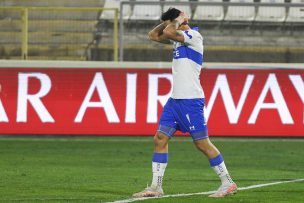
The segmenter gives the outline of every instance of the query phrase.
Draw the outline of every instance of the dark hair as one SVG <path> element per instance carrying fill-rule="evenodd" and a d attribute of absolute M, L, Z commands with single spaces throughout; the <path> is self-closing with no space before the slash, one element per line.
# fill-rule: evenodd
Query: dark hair
<path fill-rule="evenodd" d="M 171 21 L 178 17 L 180 15 L 181 11 L 175 8 L 171 7 L 167 10 L 167 11 L 162 14 L 161 19 L 163 21 L 169 20 Z"/>

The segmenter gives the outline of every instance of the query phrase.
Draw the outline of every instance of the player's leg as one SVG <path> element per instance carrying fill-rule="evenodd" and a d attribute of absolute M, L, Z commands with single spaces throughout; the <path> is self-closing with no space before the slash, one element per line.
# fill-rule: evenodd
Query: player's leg
<path fill-rule="evenodd" d="M 162 184 L 165 171 L 168 161 L 168 142 L 174 134 L 176 130 L 176 124 L 174 118 L 172 114 L 171 107 L 172 105 L 169 99 L 163 110 L 159 123 L 158 129 L 154 137 L 154 151 L 152 159 L 152 176 L 153 174 L 151 186 L 148 187 L 144 190 L 138 193 L 133 194 L 133 197 L 149 197 L 162 196 L 164 193 L 162 188 Z M 174 127 L 168 127 L 172 125 Z"/>
<path fill-rule="evenodd" d="M 205 138 L 197 140 L 194 140 L 194 143 L 198 150 L 202 152 L 210 159 L 211 159 L 219 155 L 220 154 L 219 150 L 215 147 L 208 137 L 205 137 Z"/>
<path fill-rule="evenodd" d="M 151 187 L 157 190 L 161 190 L 162 192 L 162 186 L 163 178 L 168 161 L 168 142 L 170 138 L 165 134 L 159 131 L 155 134 L 154 139 L 154 151 L 152 161 L 152 173 L 153 175 L 152 180 Z"/>
<path fill-rule="evenodd" d="M 235 192 L 237 188 L 235 183 L 232 180 L 225 165 L 223 158 L 219 151 L 208 138 L 208 130 L 204 114 L 204 103 L 205 103 L 204 99 L 193 99 L 191 100 L 184 100 L 182 108 L 181 106 L 182 111 L 180 115 L 181 120 L 178 122 L 183 123 L 183 125 L 191 135 L 197 148 L 206 155 L 209 160 L 211 166 L 216 173 L 217 173 L 221 180 L 222 184 L 218 191 L 211 196 L 217 197 L 215 196 L 225 196 Z M 185 118 L 181 115 L 186 115 Z"/>
<path fill-rule="evenodd" d="M 197 148 L 206 155 L 209 160 L 210 165 L 215 172 L 219 177 L 221 181 L 221 185 L 216 193 L 215 193 L 209 196 L 211 197 L 222 197 L 236 193 L 237 189 L 237 186 L 233 181 L 229 174 L 225 164 L 224 161 L 223 157 L 218 150 L 209 139 L 210 138 L 204 138 L 206 139 L 195 140 L 194 142 Z"/>
<path fill-rule="evenodd" d="M 144 190 L 140 192 L 133 194 L 133 197 L 153 197 L 162 196 L 164 193 L 162 188 L 162 184 L 165 171 L 168 161 L 168 142 L 170 138 L 170 137 L 163 133 L 159 131 L 158 130 L 154 137 L 154 151 L 152 159 L 152 181 L 151 185 Z"/>
<path fill-rule="evenodd" d="M 170 138 L 169 136 L 162 132 L 158 131 L 157 131 L 154 137 L 154 152 L 157 153 L 168 153 L 168 142 Z"/>

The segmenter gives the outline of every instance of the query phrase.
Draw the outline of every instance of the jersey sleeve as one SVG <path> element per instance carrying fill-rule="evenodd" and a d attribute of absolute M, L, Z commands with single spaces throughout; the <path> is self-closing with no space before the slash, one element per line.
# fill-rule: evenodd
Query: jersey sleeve
<path fill-rule="evenodd" d="M 187 31 L 182 31 L 182 33 L 184 36 L 184 43 L 190 45 L 195 46 L 193 45 L 200 44 L 202 43 L 202 38 L 200 34 L 196 33 L 196 31 L 190 30 L 185 30 Z"/>

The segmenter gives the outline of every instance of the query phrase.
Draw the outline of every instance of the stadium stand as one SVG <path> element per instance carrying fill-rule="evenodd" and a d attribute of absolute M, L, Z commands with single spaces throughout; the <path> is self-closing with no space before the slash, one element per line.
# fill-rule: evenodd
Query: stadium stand
<path fill-rule="evenodd" d="M 96 30 L 95 26 L 97 22 L 98 12 L 78 11 L 67 11 L 40 9 L 34 9 L 29 12 L 28 17 L 29 21 L 28 26 L 28 46 L 30 59 L 50 59 L 85 60 L 85 51 L 87 47 L 94 39 L 94 34 Z M 16 11 L 3 11 L 2 9 L 0 16 L 0 46 L 1 58 L 20 59 L 21 34 L 22 28 L 21 13 Z M 82 9 L 84 7 L 102 7 L 104 2 L 100 0 L 90 0 L 86 1 L 74 0 L 75 1 L 67 0 L 54 0 L 50 1 L 26 0 L 22 1 L 14 0 L 8 0 L 4 1 L 1 1 L 1 7 L 10 6 L 23 7 L 53 7 L 78 8 Z"/>
<path fill-rule="evenodd" d="M 250 22 L 254 20 L 255 16 L 255 7 L 253 6 L 236 6 L 230 5 L 232 6 L 228 6 L 228 9 L 225 18 L 226 21 L 248 21 Z M 254 3 L 254 1 L 252 0 L 230 0 L 230 2 L 235 3 L 233 2 L 240 3 Z"/>
<path fill-rule="evenodd" d="M 148 61 L 171 60 L 171 46 L 164 46 L 152 43 L 148 40 L 146 35 L 149 30 L 158 23 L 161 12 L 173 6 L 192 14 L 191 25 L 196 25 L 200 27 L 200 31 L 204 37 L 206 61 L 227 62 L 304 62 L 303 52 L 304 12 L 302 6 L 294 7 L 288 5 L 295 4 L 303 4 L 303 0 L 286 0 L 286 4 L 281 0 L 272 1 L 268 0 L 196 0 L 197 3 L 191 4 L 192 1 L 182 0 L 175 2 L 183 2 L 177 5 L 172 4 L 173 0 L 154 0 L 154 4 L 147 5 L 146 0 L 139 4 L 139 0 L 134 0 L 123 4 L 123 24 L 124 31 L 121 36 L 124 40 L 124 59 L 129 61 L 144 60 Z M 114 13 L 110 11 L 97 12 L 77 11 L 65 12 L 35 9 L 29 12 L 29 59 L 45 59 L 94 60 L 113 60 L 113 24 Z M 0 58 L 20 58 L 20 51 L 22 35 L 22 28 L 21 13 L 16 11 L 0 11 Z M 22 1 L 14 0 L 2 0 L 0 5 L 3 9 L 8 6 L 45 7 L 67 7 L 120 8 L 120 0 L 90 0 L 86 1 L 78 0 L 26 0 Z M 276 6 L 276 2 L 282 5 Z"/>
<path fill-rule="evenodd" d="M 284 22 L 286 17 L 286 11 L 285 7 L 267 6 L 260 6 L 258 9 L 258 11 L 257 16 L 255 20 L 259 22 Z M 285 1 L 283 0 L 261 0 L 261 3 L 274 3 L 272 4 L 281 3 L 285 3 Z"/>
<path fill-rule="evenodd" d="M 189 4 L 187 5 L 178 5 L 170 4 L 166 4 L 165 6 L 164 4 L 163 11 L 164 11 L 168 10 L 170 7 L 174 7 L 187 13 L 189 16 L 190 17 L 192 16 L 192 12 L 191 8 Z M 184 2 L 186 3 L 190 1 L 187 0 L 182 0 L 178 1 L 174 0 L 166 0 L 166 2 Z"/>
<path fill-rule="evenodd" d="M 0 6 L 16 6 L 35 7 L 99 7 L 104 4 L 104 1 L 106 0 L 84 0 L 86 1 L 80 0 L 21 0 L 23 1 L 17 0 L 1 0 L 0 2 Z"/>
<path fill-rule="evenodd" d="M 139 5 L 135 4 L 133 9 L 133 13 L 130 18 L 132 20 L 159 20 L 162 12 L 161 7 L 160 5 L 149 5 L 149 9 L 147 9 L 147 5 Z M 152 1 L 159 2 L 159 0 L 158 0 L 153 0 Z M 141 0 L 142 1 L 150 1 L 152 0 Z"/>
<path fill-rule="evenodd" d="M 303 4 L 303 7 L 290 7 L 289 10 L 288 15 L 286 21 L 287 22 L 304 22 L 304 0 L 291 0 L 291 3 L 296 3 Z"/>
<path fill-rule="evenodd" d="M 224 19 L 224 7 L 220 5 L 208 5 L 206 6 L 202 5 L 198 5 L 195 10 L 193 17 L 194 20 L 211 21 L 220 21 Z M 201 2 L 222 2 L 222 0 L 198 0 Z"/>
<path fill-rule="evenodd" d="M 115 8 L 120 9 L 120 4 L 121 0 L 105 0 L 104 7 L 107 8 Z M 107 19 L 109 20 L 114 19 L 114 13 L 111 11 L 103 11 L 100 17 L 100 19 Z M 130 17 L 131 13 L 131 9 L 130 5 L 126 5 L 124 8 L 123 17 L 124 20 L 128 20 Z"/>

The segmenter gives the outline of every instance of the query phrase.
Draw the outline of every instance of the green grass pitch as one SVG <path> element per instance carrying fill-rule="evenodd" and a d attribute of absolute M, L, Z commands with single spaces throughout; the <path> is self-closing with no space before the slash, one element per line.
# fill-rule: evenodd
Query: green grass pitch
<path fill-rule="evenodd" d="M 14 137 L 6 136 L 0 138 L 0 202 L 106 202 L 119 200 L 130 199 L 133 193 L 143 189 L 151 179 L 151 160 L 153 148 L 152 137 L 21 137 Z M 246 138 L 210 138 L 224 155 L 225 161 L 230 173 L 239 187 L 287 180 L 304 178 L 304 139 L 268 139 Z M 208 161 L 194 146 L 190 137 L 175 137 L 169 143 L 169 163 L 165 174 L 164 185 L 165 194 L 192 193 L 216 190 L 220 183 L 218 178 L 210 168 Z M 140 202 L 209 202 L 292 202 L 304 202 L 304 182 L 296 182 L 240 191 L 236 195 L 220 199 L 212 199 L 204 195 L 144 200 Z"/>

